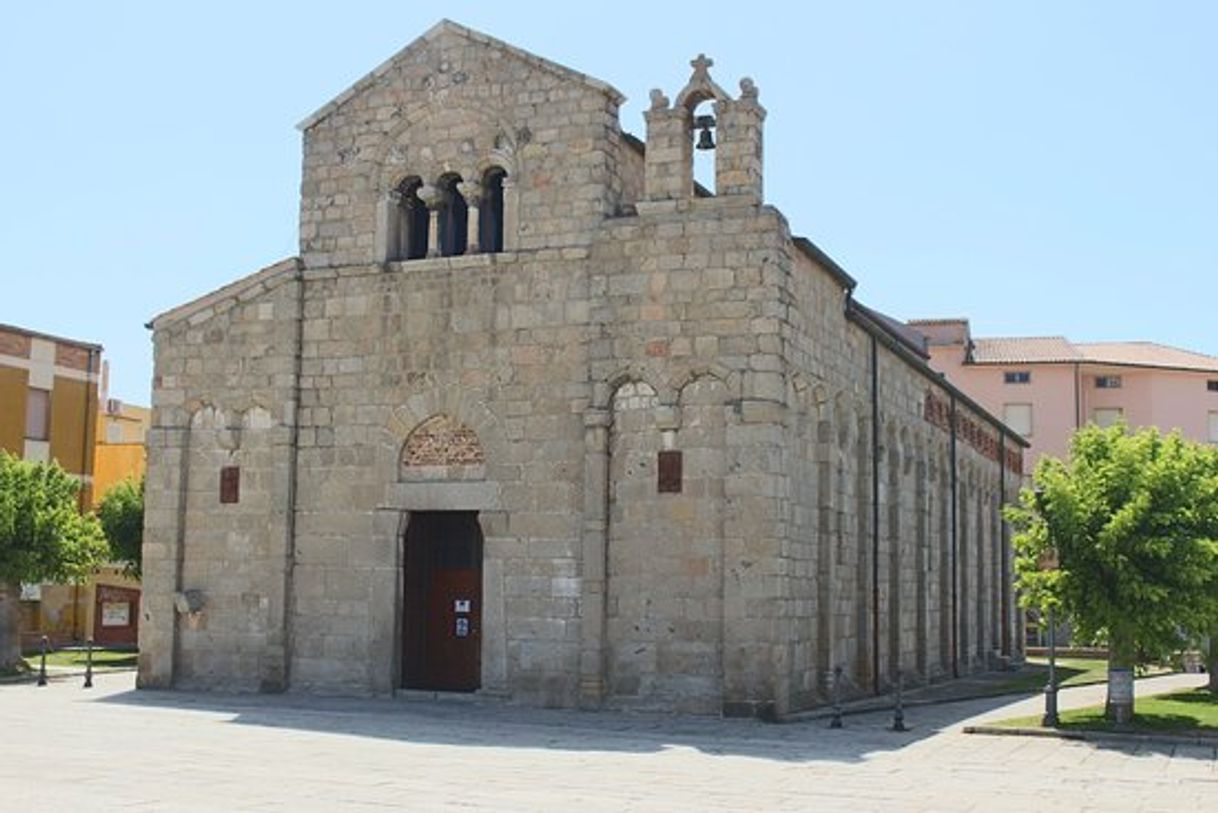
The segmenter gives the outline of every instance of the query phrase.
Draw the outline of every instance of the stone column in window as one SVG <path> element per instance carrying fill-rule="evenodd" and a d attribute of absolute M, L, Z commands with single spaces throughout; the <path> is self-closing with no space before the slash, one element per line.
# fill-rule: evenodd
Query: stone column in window
<path fill-rule="evenodd" d="M 517 249 L 519 199 L 516 180 L 509 174 L 502 179 L 504 217 L 503 230 L 503 251 L 512 251 Z"/>
<path fill-rule="evenodd" d="M 428 258 L 440 257 L 439 224 L 439 217 L 445 198 L 442 190 L 430 184 L 425 184 L 418 189 L 418 197 L 428 209 L 429 219 Z"/>
<path fill-rule="evenodd" d="M 479 244 L 481 207 L 483 200 L 482 196 L 483 192 L 481 184 L 475 181 L 461 181 L 455 187 L 465 200 L 468 206 L 467 215 L 467 245 L 465 253 L 472 254 L 479 253 L 481 249 Z"/>
<path fill-rule="evenodd" d="M 404 259 L 405 248 L 402 244 L 404 236 L 401 221 L 401 194 L 395 190 L 390 190 L 377 201 L 377 226 L 375 252 L 378 262 L 383 262 Z"/>

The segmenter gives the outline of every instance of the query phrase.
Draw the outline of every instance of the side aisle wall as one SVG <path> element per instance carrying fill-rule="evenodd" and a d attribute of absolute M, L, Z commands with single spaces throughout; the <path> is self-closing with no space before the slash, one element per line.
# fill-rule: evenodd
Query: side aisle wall
<path fill-rule="evenodd" d="M 235 690 L 282 690 L 287 684 L 286 664 L 292 525 L 287 508 L 293 483 L 300 282 L 295 261 L 286 261 L 241 284 L 214 293 L 208 306 L 177 322 L 162 316 L 162 326 L 154 325 L 155 361 L 152 427 L 148 435 L 149 465 L 147 479 L 139 685 L 146 687 L 193 687 Z"/>
<path fill-rule="evenodd" d="M 955 403 L 956 443 L 952 443 L 952 395 L 880 340 L 846 316 L 848 295 L 843 285 L 791 245 L 784 255 L 783 301 L 791 303 L 784 318 L 784 355 L 790 377 L 784 515 L 788 520 L 784 592 L 789 604 L 783 632 L 791 651 L 784 694 L 791 709 L 829 701 L 838 667 L 844 696 L 890 690 L 902 678 L 907 686 L 995 667 L 1001 658 L 1019 658 L 1015 609 L 1010 588 L 1011 558 L 999 508 L 1019 490 L 1018 447 L 962 403 Z M 1005 473 L 998 458 L 1007 457 Z"/>

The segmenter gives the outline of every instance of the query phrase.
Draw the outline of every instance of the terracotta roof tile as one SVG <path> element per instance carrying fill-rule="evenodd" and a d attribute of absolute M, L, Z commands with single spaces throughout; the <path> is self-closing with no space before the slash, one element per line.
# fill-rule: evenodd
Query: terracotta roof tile
<path fill-rule="evenodd" d="M 973 338 L 972 362 L 978 364 L 1047 363 L 1075 362 L 1084 360 L 1076 348 L 1063 336 L 1046 337 Z"/>
<path fill-rule="evenodd" d="M 1151 342 L 1100 342 L 1096 343 L 1078 343 L 1074 345 L 1086 361 L 1093 363 L 1133 366 L 1161 367 L 1211 372 L 1218 372 L 1218 358 L 1203 354 Z"/>

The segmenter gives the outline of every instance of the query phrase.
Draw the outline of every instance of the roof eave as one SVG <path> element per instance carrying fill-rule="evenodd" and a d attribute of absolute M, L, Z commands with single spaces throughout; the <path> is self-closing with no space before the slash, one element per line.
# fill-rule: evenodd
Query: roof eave
<path fill-rule="evenodd" d="M 848 273 L 827 254 L 806 237 L 798 236 L 793 236 L 792 239 L 795 246 L 809 259 L 823 268 L 834 277 L 848 291 L 853 291 L 857 286 L 857 280 Z"/>
<path fill-rule="evenodd" d="M 851 298 L 847 300 L 846 317 L 870 335 L 886 340 L 885 345 L 905 359 L 913 369 L 933 384 L 949 392 L 955 400 L 965 405 L 980 416 L 1003 436 L 1012 440 L 1022 448 L 1029 448 L 1031 444 L 990 412 L 954 385 L 944 376 L 930 367 L 926 361 L 914 352 L 904 343 L 896 339 L 888 329 L 869 315 L 866 308 Z"/>

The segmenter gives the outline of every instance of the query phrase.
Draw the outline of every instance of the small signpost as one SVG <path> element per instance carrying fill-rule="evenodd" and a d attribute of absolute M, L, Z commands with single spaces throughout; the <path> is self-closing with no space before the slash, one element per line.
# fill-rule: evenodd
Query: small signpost
<path fill-rule="evenodd" d="M 47 679 L 46 660 L 48 645 L 48 638 L 44 634 L 40 641 L 40 666 L 37 686 L 46 686 L 48 682 Z"/>
<path fill-rule="evenodd" d="M 87 689 L 93 687 L 93 639 L 89 637 L 86 641 L 86 670 L 83 688 Z"/>

